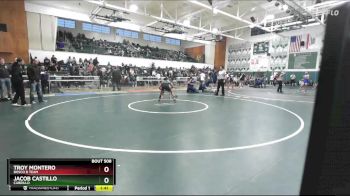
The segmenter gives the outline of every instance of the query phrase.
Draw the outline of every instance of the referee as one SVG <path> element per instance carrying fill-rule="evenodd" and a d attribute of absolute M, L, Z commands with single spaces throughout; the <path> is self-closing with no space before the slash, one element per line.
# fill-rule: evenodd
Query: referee
<path fill-rule="evenodd" d="M 217 90 L 215 94 L 217 96 L 219 92 L 220 86 L 222 90 L 222 96 L 225 96 L 225 92 L 224 87 L 225 81 L 226 71 L 222 68 L 224 67 L 220 66 L 220 70 L 217 75 L 218 81 Z"/>

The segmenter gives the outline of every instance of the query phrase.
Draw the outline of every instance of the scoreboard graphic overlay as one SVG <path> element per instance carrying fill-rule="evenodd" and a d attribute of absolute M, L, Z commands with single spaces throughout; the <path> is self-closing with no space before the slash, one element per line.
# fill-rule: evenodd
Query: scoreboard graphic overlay
<path fill-rule="evenodd" d="M 7 181 L 9 186 L 9 190 L 14 191 L 113 191 L 115 183 L 115 176 L 116 170 L 115 163 L 115 159 L 109 158 L 92 158 L 88 159 L 7 159 Z"/>

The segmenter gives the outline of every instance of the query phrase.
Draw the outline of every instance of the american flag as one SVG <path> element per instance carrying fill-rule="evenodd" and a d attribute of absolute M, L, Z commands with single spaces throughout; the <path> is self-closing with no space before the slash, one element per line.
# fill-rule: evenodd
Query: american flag
<path fill-rule="evenodd" d="M 310 49 L 309 48 L 311 44 L 311 39 L 310 34 L 307 34 L 306 37 L 306 46 L 305 44 L 306 48 L 306 49 Z"/>
<path fill-rule="evenodd" d="M 300 52 L 301 42 L 301 40 L 302 36 L 300 35 L 298 36 L 291 36 L 290 48 L 290 52 L 294 53 L 296 52 Z"/>
<path fill-rule="evenodd" d="M 315 37 L 310 35 L 311 34 L 307 34 L 306 36 L 305 47 L 307 49 L 311 49 L 312 45 L 314 45 L 316 41 L 316 38 Z"/>

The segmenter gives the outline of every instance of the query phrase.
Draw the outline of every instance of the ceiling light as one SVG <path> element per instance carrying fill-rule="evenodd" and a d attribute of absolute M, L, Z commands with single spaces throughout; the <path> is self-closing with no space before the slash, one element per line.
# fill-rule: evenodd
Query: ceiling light
<path fill-rule="evenodd" d="M 256 7 L 252 7 L 254 8 L 251 8 L 251 11 L 255 11 Z"/>
<path fill-rule="evenodd" d="M 317 22 L 318 23 L 312 23 L 305 25 L 303 25 L 301 26 L 305 28 L 306 27 L 319 25 L 321 24 Z"/>
<path fill-rule="evenodd" d="M 187 26 L 191 25 L 190 24 L 190 20 L 187 19 L 183 21 L 183 24 Z"/>
<path fill-rule="evenodd" d="M 218 12 L 218 10 L 214 8 L 213 9 L 213 14 L 215 14 L 215 16 Z"/>
<path fill-rule="evenodd" d="M 252 24 L 248 26 L 251 28 L 254 28 L 255 26 L 256 25 Z"/>
<path fill-rule="evenodd" d="M 138 10 L 138 6 L 135 4 L 131 4 L 129 8 L 132 12 L 136 12 Z"/>
<path fill-rule="evenodd" d="M 288 5 L 287 6 L 286 4 L 282 6 L 282 8 L 283 10 L 287 10 L 289 8 Z"/>
<path fill-rule="evenodd" d="M 264 18 L 267 20 L 272 20 L 276 17 L 275 16 L 271 14 L 272 15 L 268 15 Z"/>
<path fill-rule="evenodd" d="M 213 28 L 212 31 L 215 35 L 216 34 L 218 33 L 218 29 L 217 28 Z"/>

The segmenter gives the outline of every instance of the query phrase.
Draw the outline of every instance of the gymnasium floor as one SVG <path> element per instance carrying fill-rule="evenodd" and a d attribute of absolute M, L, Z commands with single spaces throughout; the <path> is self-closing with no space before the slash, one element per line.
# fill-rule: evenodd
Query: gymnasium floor
<path fill-rule="evenodd" d="M 6 158 L 83 158 L 98 157 L 117 158 L 117 181 L 115 191 L 109 194 L 298 194 L 301 181 L 314 101 L 314 92 L 300 93 L 295 89 L 285 89 L 285 94 L 277 94 L 275 88 L 260 89 L 246 88 L 227 91 L 225 97 L 208 94 L 187 94 L 183 91 L 178 91 L 178 100 L 175 104 L 169 100 L 164 100 L 160 105 L 156 101 L 158 94 L 153 92 L 94 95 L 64 96 L 47 97 L 48 102 L 41 105 L 36 104 L 29 108 L 14 107 L 6 103 L 0 103 L 1 110 L 0 119 L 1 127 L 0 136 L 1 140 L 0 171 L 0 194 L 21 194 L 21 192 L 9 192 L 6 183 Z M 26 192 L 26 194 L 58 194 L 57 192 Z M 96 194 L 84 192 L 60 192 L 59 194 Z"/>

